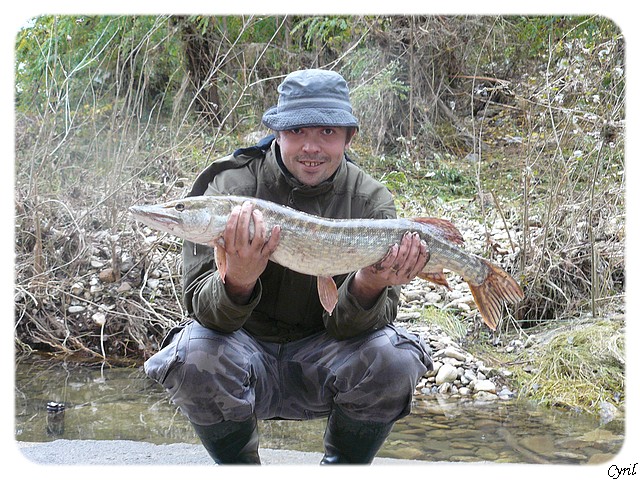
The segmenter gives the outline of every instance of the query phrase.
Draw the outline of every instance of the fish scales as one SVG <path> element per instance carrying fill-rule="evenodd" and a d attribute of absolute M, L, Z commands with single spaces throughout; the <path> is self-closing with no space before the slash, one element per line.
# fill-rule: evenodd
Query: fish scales
<path fill-rule="evenodd" d="M 223 249 L 221 239 L 229 216 L 233 208 L 248 201 L 261 211 L 268 233 L 276 226 L 281 226 L 280 241 L 270 260 L 296 271 L 318 277 L 318 291 L 326 310 L 332 310 L 331 303 L 338 300 L 331 277 L 352 272 L 379 262 L 385 256 L 392 245 L 399 244 L 405 232 L 417 232 L 429 248 L 430 258 L 420 277 L 447 286 L 444 269 L 458 273 L 468 284 L 485 322 L 490 328 L 495 329 L 504 301 L 517 302 L 525 296 L 516 281 L 499 267 L 461 248 L 462 238 L 455 226 L 446 220 L 430 218 L 404 219 L 330 219 L 311 215 L 261 199 L 236 196 L 202 196 L 183 199 L 156 205 L 131 207 L 130 211 L 136 219 L 150 226 L 193 242 Z M 253 236 L 253 221 L 249 226 Z"/>

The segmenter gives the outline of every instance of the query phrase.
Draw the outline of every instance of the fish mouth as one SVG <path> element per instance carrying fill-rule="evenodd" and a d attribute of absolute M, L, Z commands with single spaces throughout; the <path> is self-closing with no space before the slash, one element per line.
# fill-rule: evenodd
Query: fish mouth
<path fill-rule="evenodd" d="M 163 226 L 170 229 L 180 224 L 179 220 L 176 216 L 159 210 L 153 206 L 131 206 L 129 209 L 130 214 L 137 220 L 145 224 L 152 226 L 162 225 Z"/>

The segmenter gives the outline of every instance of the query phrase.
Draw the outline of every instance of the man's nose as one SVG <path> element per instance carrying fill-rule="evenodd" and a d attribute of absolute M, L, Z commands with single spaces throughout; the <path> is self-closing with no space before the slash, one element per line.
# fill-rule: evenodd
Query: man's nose
<path fill-rule="evenodd" d="M 303 150 L 306 152 L 312 153 L 317 152 L 320 150 L 320 145 L 316 138 L 311 137 L 307 137 L 309 138 L 306 138 L 303 144 Z"/>

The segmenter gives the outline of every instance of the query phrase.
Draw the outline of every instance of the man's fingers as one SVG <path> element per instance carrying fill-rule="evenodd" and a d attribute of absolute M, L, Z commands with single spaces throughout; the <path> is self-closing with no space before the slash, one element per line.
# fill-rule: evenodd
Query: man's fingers
<path fill-rule="evenodd" d="M 415 265 L 415 258 L 419 250 L 419 236 L 415 233 L 411 233 L 407 232 L 403 237 L 397 257 L 396 261 L 392 267 L 398 275 L 403 275 L 408 276 Z"/>
<path fill-rule="evenodd" d="M 224 243 L 227 249 L 227 253 L 235 253 L 236 248 L 235 246 L 236 236 L 236 232 L 238 224 L 238 218 L 241 210 L 241 206 L 235 206 L 232 210 L 227 221 L 224 232 L 223 237 Z"/>
<path fill-rule="evenodd" d="M 278 225 L 273 227 L 269 240 L 264 244 L 263 251 L 266 254 L 270 255 L 274 253 L 277 247 L 280 240 L 281 227 Z"/>
<path fill-rule="evenodd" d="M 239 214 L 237 227 L 235 234 L 235 239 L 237 248 L 242 248 L 250 244 L 251 241 L 249 231 L 249 227 L 252 216 L 253 206 L 248 200 L 242 204 Z"/>
<path fill-rule="evenodd" d="M 426 242 L 421 240 L 418 245 L 418 250 L 417 257 L 409 273 L 409 277 L 412 279 L 422 271 L 428 262 L 430 258 L 430 253 L 427 246 Z"/>

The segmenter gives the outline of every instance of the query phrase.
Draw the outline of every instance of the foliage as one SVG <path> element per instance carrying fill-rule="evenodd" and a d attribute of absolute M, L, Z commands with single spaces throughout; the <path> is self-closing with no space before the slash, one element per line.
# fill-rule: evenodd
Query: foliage
<path fill-rule="evenodd" d="M 306 49 L 311 49 L 317 41 L 333 48 L 340 45 L 346 38 L 351 38 L 350 32 L 352 24 L 349 17 L 342 16 L 334 17 L 312 17 L 304 18 L 295 25 L 290 32 L 293 37 L 297 34 L 301 34 Z"/>
<path fill-rule="evenodd" d="M 179 85 L 175 74 L 181 69 L 177 57 L 177 43 L 166 40 L 166 18 L 146 16 L 104 16 L 98 17 L 44 16 L 34 19 L 33 25 L 24 28 L 18 33 L 16 41 L 16 85 L 18 106 L 25 111 L 42 110 L 53 102 L 64 102 L 68 110 L 76 109 L 101 96 L 103 92 L 111 90 L 111 100 L 120 93 L 111 89 L 131 82 L 137 88 L 144 88 L 149 99 L 157 95 L 172 97 Z"/>

